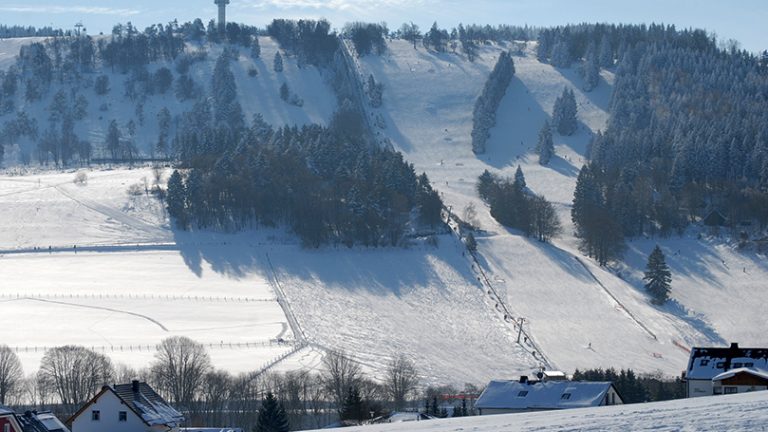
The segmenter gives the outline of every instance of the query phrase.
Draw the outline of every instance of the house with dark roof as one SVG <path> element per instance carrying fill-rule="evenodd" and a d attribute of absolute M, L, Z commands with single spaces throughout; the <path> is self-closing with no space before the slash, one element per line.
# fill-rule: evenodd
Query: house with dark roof
<path fill-rule="evenodd" d="M 517 381 L 491 381 L 475 403 L 475 407 L 481 415 L 499 414 L 592 407 L 623 404 L 623 400 L 611 382 L 590 382 L 558 380 L 531 381 L 524 375 Z"/>
<path fill-rule="evenodd" d="M 23 432 L 22 426 L 19 424 L 14 411 L 4 406 L 0 405 L 0 431 L 5 432 Z"/>
<path fill-rule="evenodd" d="M 49 412 L 45 412 L 39 413 L 35 411 L 27 411 L 22 415 L 17 414 L 12 410 L 6 407 L 0 406 L 0 431 L 5 432 L 70 432 L 68 428 Z"/>
<path fill-rule="evenodd" d="M 768 390 L 768 371 L 765 371 L 742 367 L 725 372 L 718 375 L 712 379 L 713 385 L 713 394 L 732 394 Z"/>
<path fill-rule="evenodd" d="M 721 393 L 730 392 L 735 392 L 731 387 L 737 386 L 741 383 L 748 383 L 747 388 L 754 385 L 759 386 L 760 379 L 764 374 L 768 374 L 768 348 L 741 348 L 737 343 L 733 343 L 728 347 L 692 347 L 687 369 L 683 375 L 686 385 L 688 397 L 710 396 L 714 394 L 716 385 Z M 736 370 L 740 372 L 735 375 L 728 374 Z M 747 375 L 753 376 L 749 379 Z"/>
<path fill-rule="evenodd" d="M 178 432 L 181 425 L 184 421 L 184 416 L 165 401 L 147 383 L 136 381 L 129 384 L 106 386 L 66 422 L 71 425 L 72 432 Z"/>

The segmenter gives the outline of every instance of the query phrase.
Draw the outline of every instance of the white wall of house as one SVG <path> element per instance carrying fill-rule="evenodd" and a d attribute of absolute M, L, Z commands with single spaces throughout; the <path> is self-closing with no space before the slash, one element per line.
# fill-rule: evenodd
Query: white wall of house
<path fill-rule="evenodd" d="M 91 405 L 73 420 L 71 428 L 72 432 L 149 432 L 153 430 L 144 423 L 140 417 L 127 406 L 112 391 L 106 391 Z M 99 420 L 93 420 L 93 411 L 99 411 Z M 120 421 L 120 412 L 126 412 L 125 421 Z"/>
<path fill-rule="evenodd" d="M 601 402 L 601 406 L 610 405 L 620 405 L 624 403 L 621 398 L 613 387 L 611 386 Z"/>
<path fill-rule="evenodd" d="M 711 380 L 697 380 L 687 379 L 688 391 L 688 397 L 690 398 L 694 397 L 709 396 L 713 395 L 713 385 Z"/>

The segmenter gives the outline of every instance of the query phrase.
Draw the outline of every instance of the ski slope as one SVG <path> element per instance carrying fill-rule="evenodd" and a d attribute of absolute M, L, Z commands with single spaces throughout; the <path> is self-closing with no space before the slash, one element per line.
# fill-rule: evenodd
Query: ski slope
<path fill-rule="evenodd" d="M 398 431 L 429 432 L 445 432 L 464 431 L 487 432 L 550 431 L 651 431 L 674 432 L 681 431 L 718 432 L 723 431 L 744 432 L 763 431 L 768 420 L 768 392 L 760 391 L 745 394 L 707 397 L 641 404 L 502 415 L 497 415 L 414 422 L 407 422 L 347 428 L 349 432 L 394 432 Z"/>
<path fill-rule="evenodd" d="M 651 242 L 632 242 L 625 261 L 612 270 L 600 268 L 580 253 L 570 220 L 570 210 L 577 174 L 584 162 L 588 141 L 606 124 L 614 74 L 602 70 L 600 84 L 590 93 L 583 92 L 577 69 L 558 69 L 536 61 L 534 43 L 514 55 L 516 73 L 498 111 L 485 154 L 477 156 L 471 152 L 472 107 L 484 83 L 503 46 L 483 46 L 478 60 L 472 64 L 459 54 L 430 52 L 402 41 L 390 41 L 388 52 L 381 56 L 366 56 L 359 60 L 362 75 L 371 74 L 385 86 L 383 107 L 372 112 L 387 119 L 383 131 L 419 172 L 426 172 L 450 208 L 460 216 L 469 203 L 475 204 L 482 233 L 477 237 L 482 264 L 495 288 L 501 292 L 515 317 L 526 317 L 526 325 L 556 367 L 567 370 L 590 367 L 628 367 L 647 372 L 659 371 L 675 377 L 686 363 L 688 346 L 726 343 L 729 339 L 758 346 L 767 343 L 764 319 L 759 316 L 766 293 L 758 292 L 765 268 L 756 254 L 740 255 L 731 248 L 689 238 L 658 240 L 670 250 L 681 249 L 685 264 L 670 257 L 674 281 L 671 305 L 659 308 L 650 305 L 642 289 L 642 273 Z M 533 241 L 496 223 L 475 192 L 476 179 L 485 169 L 510 178 L 519 164 L 524 171 L 528 187 L 554 203 L 564 227 L 563 236 L 550 245 Z M 539 130 L 565 87 L 574 89 L 578 106 L 579 129 L 572 137 L 555 136 L 556 155 L 547 167 L 540 166 L 534 151 Z M 722 261 L 729 261 L 741 271 L 746 265 L 752 273 L 734 275 L 735 270 L 709 266 Z M 498 371 L 499 377 L 514 378 L 508 371 Z M 616 277 L 623 270 L 626 280 Z"/>

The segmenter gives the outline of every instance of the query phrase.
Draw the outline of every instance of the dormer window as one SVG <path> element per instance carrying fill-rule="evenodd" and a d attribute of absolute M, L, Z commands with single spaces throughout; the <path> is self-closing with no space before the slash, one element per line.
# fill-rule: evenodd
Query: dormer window
<path fill-rule="evenodd" d="M 518 393 L 518 397 L 523 397 L 527 396 L 528 392 L 527 390 L 523 390 Z"/>
<path fill-rule="evenodd" d="M 709 362 L 709 360 L 707 359 L 701 359 L 700 362 L 700 366 L 707 366 Z"/>
<path fill-rule="evenodd" d="M 745 367 L 749 368 L 754 366 L 754 363 L 752 362 L 748 362 L 744 364 L 744 368 Z"/>
<path fill-rule="evenodd" d="M 100 411 L 98 410 L 93 410 L 92 413 L 92 421 L 100 421 Z"/>
<path fill-rule="evenodd" d="M 716 364 L 716 368 L 719 369 L 723 369 L 725 365 L 725 363 L 723 362 L 719 362 Z"/>
<path fill-rule="evenodd" d="M 571 396 L 571 393 L 565 393 L 561 395 L 561 400 L 569 400 Z"/>
<path fill-rule="evenodd" d="M 738 362 L 733 364 L 733 368 L 741 368 L 743 365 L 743 363 Z"/>

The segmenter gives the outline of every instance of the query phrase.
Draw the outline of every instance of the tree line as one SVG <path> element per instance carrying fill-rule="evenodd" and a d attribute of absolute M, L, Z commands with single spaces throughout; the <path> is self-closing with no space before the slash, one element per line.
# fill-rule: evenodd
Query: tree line
<path fill-rule="evenodd" d="M 537 54 L 540 60 L 564 68 L 578 64 L 583 74 L 587 91 L 597 85 L 599 68 L 612 69 L 616 76 L 607 129 L 595 134 L 588 149 L 588 163 L 579 174 L 572 216 L 585 251 L 602 263 L 621 256 L 624 238 L 644 235 L 667 235 L 683 231 L 689 224 L 700 222 L 713 211 L 721 213 L 730 227 L 751 226 L 763 231 L 768 224 L 768 122 L 765 95 L 768 88 L 768 58 L 742 51 L 734 41 L 720 42 L 702 30 L 678 30 L 674 26 L 582 24 L 542 29 L 538 36 Z M 560 116 L 556 110 L 553 121 Z"/>
<path fill-rule="evenodd" d="M 318 372 L 300 371 L 278 373 L 253 371 L 234 375 L 214 368 L 207 350 L 200 344 L 189 338 L 177 336 L 162 340 L 158 345 L 152 362 L 144 368 L 138 369 L 114 363 L 106 355 L 81 346 L 68 345 L 49 349 L 45 353 L 36 374 L 25 376 L 17 355 L 8 346 L 0 345 L 0 404 L 32 409 L 50 409 L 62 418 L 67 418 L 100 391 L 103 386 L 135 380 L 146 382 L 186 418 L 186 424 L 204 427 L 235 425 L 246 430 L 284 431 L 323 427 L 338 419 L 358 423 L 380 415 L 418 405 L 419 386 L 418 372 L 414 363 L 403 355 L 394 355 L 384 364 L 380 381 L 374 381 L 363 372 L 359 363 L 343 351 L 332 351 L 325 354 Z"/>

